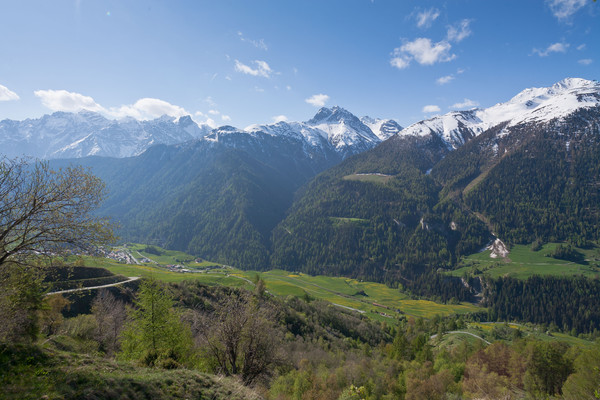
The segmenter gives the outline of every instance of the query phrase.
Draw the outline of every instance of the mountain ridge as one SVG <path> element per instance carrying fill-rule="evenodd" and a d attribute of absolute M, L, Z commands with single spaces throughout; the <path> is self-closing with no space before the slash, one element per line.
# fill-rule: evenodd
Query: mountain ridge
<path fill-rule="evenodd" d="M 232 133 L 252 135 L 259 131 L 271 135 L 282 135 L 294 137 L 305 141 L 304 147 L 311 153 L 310 146 L 322 150 L 327 147 L 340 154 L 344 158 L 373 147 L 383 140 L 390 136 L 389 131 L 395 127 L 399 131 L 397 122 L 390 120 L 384 120 L 373 128 L 378 129 L 386 123 L 383 131 L 376 134 L 355 116 L 343 108 L 335 106 L 330 109 L 322 108 L 317 115 L 329 112 L 332 117 L 329 121 L 316 122 L 315 117 L 307 122 L 284 122 L 262 125 L 252 125 L 244 129 L 240 129 L 226 125 L 216 128 L 196 123 L 189 115 L 176 118 L 165 115 L 153 120 L 141 121 L 131 118 L 116 120 L 108 119 L 98 113 L 84 110 L 77 113 L 58 112 L 35 119 L 27 119 L 23 121 L 4 120 L 0 122 L 0 142 L 4 154 L 10 157 L 24 155 L 48 159 L 67 158 L 79 158 L 87 156 L 101 156 L 118 158 L 136 156 L 157 144 L 179 144 L 195 140 L 217 140 L 221 136 Z"/>

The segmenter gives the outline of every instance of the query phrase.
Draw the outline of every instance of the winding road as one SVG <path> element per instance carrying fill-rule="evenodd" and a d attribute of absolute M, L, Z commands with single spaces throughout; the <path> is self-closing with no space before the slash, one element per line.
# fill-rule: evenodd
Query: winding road
<path fill-rule="evenodd" d="M 63 290 L 46 293 L 46 296 L 56 294 L 68 293 L 73 292 L 88 290 L 105 288 L 115 286 L 134 281 L 140 279 L 140 277 L 130 277 L 126 280 L 110 284 L 89 287 L 85 287 L 70 289 Z"/>

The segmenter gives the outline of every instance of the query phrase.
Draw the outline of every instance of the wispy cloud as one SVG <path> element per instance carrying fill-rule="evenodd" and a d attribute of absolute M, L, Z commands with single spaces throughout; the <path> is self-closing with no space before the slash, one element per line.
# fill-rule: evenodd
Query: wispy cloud
<path fill-rule="evenodd" d="M 452 75 L 449 75 L 443 76 L 437 79 L 436 82 L 439 85 L 443 85 L 448 83 L 455 79 L 455 76 L 451 74 Z"/>
<path fill-rule="evenodd" d="M 179 117 L 191 114 L 183 108 L 162 100 L 154 98 L 143 98 L 138 100 L 133 105 L 125 105 L 110 109 L 109 114 L 117 118 L 128 117 L 132 117 L 139 120 L 145 120 L 157 118 L 164 115 Z"/>
<path fill-rule="evenodd" d="M 578 63 L 582 65 L 587 65 L 585 66 L 592 64 L 593 60 L 591 59 L 581 59 L 577 61 L 579 62 Z"/>
<path fill-rule="evenodd" d="M 252 69 L 252 67 L 242 63 L 235 59 L 235 70 L 238 72 L 254 76 L 259 76 L 269 78 L 272 72 L 273 72 L 267 62 L 260 60 L 256 60 L 252 63 L 257 67 Z"/>
<path fill-rule="evenodd" d="M 457 43 L 461 41 L 470 36 L 472 32 L 470 29 L 470 24 L 471 20 L 464 19 L 458 23 L 448 27 L 447 36 L 448 41 L 457 42 Z"/>
<path fill-rule="evenodd" d="M 437 105 L 427 105 L 423 107 L 422 112 L 427 113 L 436 113 L 441 111 L 440 107 Z"/>
<path fill-rule="evenodd" d="M 329 99 L 329 96 L 325 94 L 316 94 L 312 96 L 306 99 L 305 98 L 305 102 L 312 105 L 316 107 L 323 107 Z"/>
<path fill-rule="evenodd" d="M 288 121 L 288 117 L 284 115 L 278 115 L 273 117 L 272 118 L 273 122 L 276 123 L 280 122 L 284 122 Z"/>
<path fill-rule="evenodd" d="M 439 17 L 440 13 L 439 9 L 433 8 L 419 12 L 417 12 L 416 15 L 417 27 L 422 28 L 429 28 L 434 21 Z"/>
<path fill-rule="evenodd" d="M 550 8 L 554 16 L 560 20 L 558 21 L 563 21 L 567 20 L 586 4 L 587 0 L 546 0 L 546 3 Z"/>
<path fill-rule="evenodd" d="M 537 54 L 541 57 L 545 57 L 553 53 L 565 53 L 570 45 L 566 43 L 557 42 L 548 46 L 546 49 L 542 50 L 535 48 L 533 49 L 533 53 Z"/>
<path fill-rule="evenodd" d="M 265 43 L 263 39 L 255 40 L 245 37 L 241 31 L 238 31 L 238 36 L 242 42 L 246 42 L 251 44 L 255 47 L 266 51 L 268 50 L 268 46 Z"/>
<path fill-rule="evenodd" d="M 222 115 L 221 118 L 223 121 L 227 122 L 231 121 L 231 117 L 228 115 Z"/>
<path fill-rule="evenodd" d="M 582 44 L 578 46 L 577 47 L 576 49 L 580 51 L 584 50 L 586 48 L 586 44 Z"/>
<path fill-rule="evenodd" d="M 20 98 L 17 94 L 6 87 L 2 85 L 0 85 L 0 101 L 10 101 L 19 100 Z"/>
<path fill-rule="evenodd" d="M 456 109 L 454 110 L 460 109 L 471 108 L 479 106 L 479 103 L 475 101 L 465 98 L 463 102 L 455 103 L 448 108 L 452 109 Z"/>
<path fill-rule="evenodd" d="M 432 65 L 439 62 L 447 62 L 453 60 L 456 56 L 450 53 L 451 47 L 450 43 L 446 41 L 442 41 L 434 43 L 428 38 L 419 38 L 405 43 L 400 47 L 394 49 L 390 62 L 392 66 L 401 69 L 408 67 L 413 60 L 422 65 Z"/>

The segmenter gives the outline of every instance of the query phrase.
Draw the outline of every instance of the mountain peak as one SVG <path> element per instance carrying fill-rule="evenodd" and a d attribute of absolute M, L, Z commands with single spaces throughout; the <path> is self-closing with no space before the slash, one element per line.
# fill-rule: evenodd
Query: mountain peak
<path fill-rule="evenodd" d="M 311 120 L 307 121 L 308 124 L 313 125 L 317 125 L 323 123 L 340 122 L 344 120 L 349 120 L 358 119 L 357 117 L 347 110 L 341 107 L 337 106 L 330 107 L 332 108 L 323 107 L 319 110 Z"/>
<path fill-rule="evenodd" d="M 589 80 L 581 78 L 570 78 L 570 77 L 562 80 L 553 85 L 551 89 L 560 90 L 569 90 L 582 88 L 583 89 L 596 89 L 596 90 L 600 88 L 600 82 L 593 80 Z"/>

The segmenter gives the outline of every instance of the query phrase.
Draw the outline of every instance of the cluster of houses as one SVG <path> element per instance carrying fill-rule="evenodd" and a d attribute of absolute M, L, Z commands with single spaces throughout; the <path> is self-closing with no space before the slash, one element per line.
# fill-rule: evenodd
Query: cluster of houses
<path fill-rule="evenodd" d="M 173 265 L 174 264 L 170 264 L 165 266 L 169 271 L 175 272 L 186 273 L 193 272 L 193 271 L 189 269 L 184 265 L 179 264 Z"/>
<path fill-rule="evenodd" d="M 108 258 L 115 260 L 118 262 L 128 264 L 139 264 L 139 262 L 127 251 L 119 249 L 112 249 L 111 251 L 105 254 L 105 257 Z M 142 262 L 146 262 L 144 261 L 142 260 Z"/>

